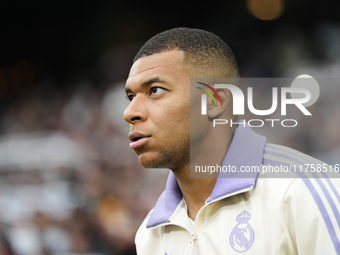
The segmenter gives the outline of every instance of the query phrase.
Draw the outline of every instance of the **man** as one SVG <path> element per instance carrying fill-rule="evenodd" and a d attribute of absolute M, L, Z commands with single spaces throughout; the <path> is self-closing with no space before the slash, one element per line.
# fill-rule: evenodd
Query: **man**
<path fill-rule="evenodd" d="M 137 254 L 240 254 L 340 254 L 340 210 L 339 181 L 327 179 L 289 178 L 279 179 L 257 178 L 258 174 L 249 174 L 246 179 L 233 175 L 229 178 L 190 178 L 190 166 L 217 165 L 247 166 L 276 165 L 293 163 L 300 164 L 316 161 L 301 153 L 285 147 L 266 144 L 266 138 L 256 134 L 246 125 L 224 125 L 215 130 L 210 127 L 214 118 L 233 119 L 231 93 L 226 89 L 216 89 L 217 105 L 211 97 L 207 102 L 206 115 L 199 118 L 190 119 L 190 107 L 200 110 L 199 90 L 190 94 L 190 78 L 197 78 L 238 78 L 238 70 L 234 55 L 226 44 L 218 37 L 211 33 L 197 29 L 177 28 L 159 34 L 150 39 L 140 50 L 136 56 L 126 84 L 126 93 L 131 102 L 124 114 L 125 120 L 130 123 L 130 148 L 134 150 L 143 166 L 149 168 L 170 168 L 171 170 L 165 190 L 154 208 L 145 219 L 136 235 Z"/>

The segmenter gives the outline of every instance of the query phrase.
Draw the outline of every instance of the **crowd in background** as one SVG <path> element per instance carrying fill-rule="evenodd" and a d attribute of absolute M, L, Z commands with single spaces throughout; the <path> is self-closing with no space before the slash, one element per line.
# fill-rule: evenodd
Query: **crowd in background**
<path fill-rule="evenodd" d="M 95 84 L 83 75 L 67 90 L 58 88 L 58 84 L 51 80 L 42 81 L 27 93 L 17 97 L 7 104 L 1 115 L 0 126 L 0 255 L 29 255 L 96 254 L 101 255 L 122 254 L 126 255 L 135 254 L 133 239 L 136 231 L 164 188 L 169 169 L 143 169 L 134 153 L 128 146 L 128 124 L 123 121 L 122 114 L 128 103 L 125 97 L 124 84 L 131 63 L 127 57 L 136 54 L 136 46 L 116 47 L 102 54 L 92 69 L 104 76 L 105 85 Z M 240 69 L 242 77 L 294 77 L 306 73 L 315 77 L 335 78 L 340 76 L 340 26 L 321 24 L 315 30 L 314 37 L 307 37 L 298 30 L 286 27 L 266 41 L 254 40 L 252 55 L 244 56 L 239 49 L 235 57 L 240 60 Z M 301 123 L 300 127 L 279 134 L 273 129 L 264 129 L 269 141 L 286 145 L 320 158 L 330 164 L 339 163 L 340 147 L 340 117 L 339 88 L 330 86 L 329 88 L 321 87 L 321 94 L 317 103 L 312 106 L 313 118 Z M 318 46 L 319 52 L 311 51 L 310 42 Z"/>

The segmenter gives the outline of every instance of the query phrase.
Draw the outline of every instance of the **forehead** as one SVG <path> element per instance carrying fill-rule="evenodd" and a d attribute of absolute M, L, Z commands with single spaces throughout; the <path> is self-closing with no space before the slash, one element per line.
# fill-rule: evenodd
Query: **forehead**
<path fill-rule="evenodd" d="M 173 51 L 168 51 L 141 58 L 136 61 L 132 66 L 129 75 L 126 85 L 142 82 L 146 79 L 153 78 L 150 76 L 169 76 L 174 78 L 179 75 L 179 72 L 183 71 L 184 67 L 184 52 L 177 50 L 171 50 Z"/>

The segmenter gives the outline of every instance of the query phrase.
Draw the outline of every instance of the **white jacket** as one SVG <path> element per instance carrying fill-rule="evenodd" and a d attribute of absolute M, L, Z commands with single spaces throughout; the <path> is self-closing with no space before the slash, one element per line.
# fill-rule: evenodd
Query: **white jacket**
<path fill-rule="evenodd" d="M 329 255 L 335 254 L 340 255 L 340 179 L 318 178 L 306 178 L 312 173 L 299 173 L 299 177 L 291 178 L 264 178 L 269 174 L 248 173 L 247 178 L 240 178 L 236 175 L 231 178 L 218 178 L 212 194 L 198 213 L 194 225 L 189 218 L 183 197 L 174 174 L 170 172 L 165 191 L 161 195 L 155 207 L 146 218 L 140 227 L 136 235 L 137 254 L 141 255 L 228 254 L 251 254 L 272 255 L 276 254 Z M 250 127 L 239 126 L 236 130 L 234 137 L 222 165 L 235 165 L 239 170 L 241 166 L 259 166 L 263 165 L 280 166 L 284 165 L 289 166 L 293 162 L 299 165 L 320 162 L 306 155 L 286 147 L 266 143 L 265 137 L 260 136 L 253 132 Z"/>

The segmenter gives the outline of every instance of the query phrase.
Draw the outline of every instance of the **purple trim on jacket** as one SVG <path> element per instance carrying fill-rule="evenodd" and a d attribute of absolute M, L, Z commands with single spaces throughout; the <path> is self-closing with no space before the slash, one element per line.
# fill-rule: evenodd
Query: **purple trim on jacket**
<path fill-rule="evenodd" d="M 223 162 L 222 166 L 235 166 L 238 171 L 241 166 L 261 166 L 266 142 L 266 138 L 257 134 L 248 126 L 239 125 L 236 129 L 234 136 Z M 166 188 L 159 198 L 154 209 L 151 213 L 146 227 L 153 227 L 163 223 L 169 222 L 169 219 L 175 211 L 183 197 L 176 178 L 171 171 L 167 181 Z M 255 184 L 258 173 L 236 173 L 225 175 L 225 173 L 220 173 L 213 190 L 211 196 L 207 199 L 207 203 L 211 203 L 226 195 L 242 190 L 251 186 L 255 186 Z"/>

